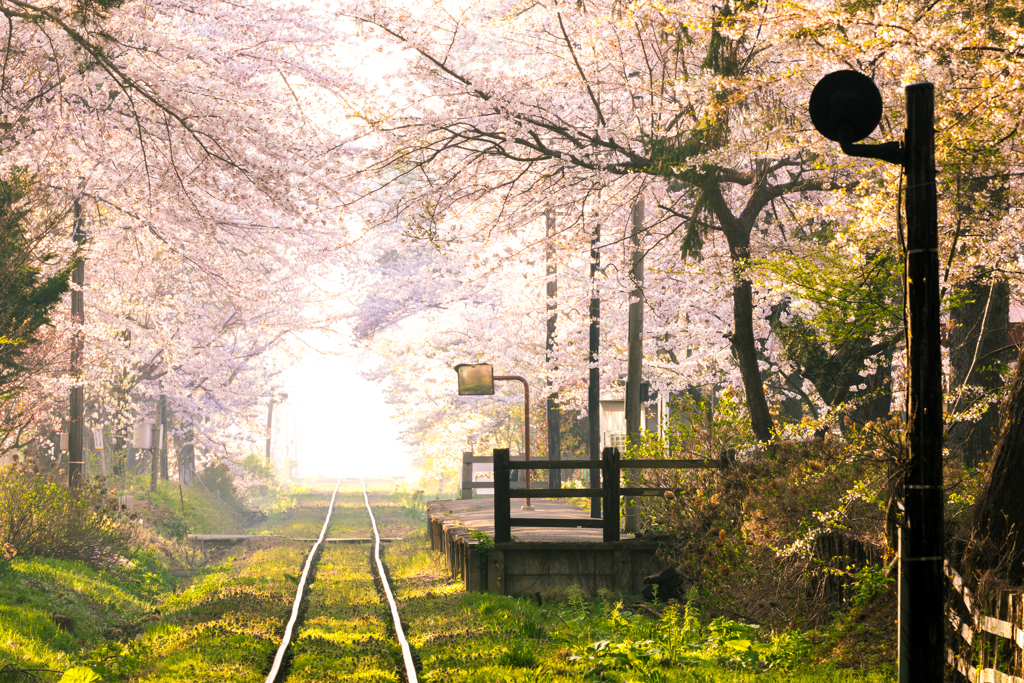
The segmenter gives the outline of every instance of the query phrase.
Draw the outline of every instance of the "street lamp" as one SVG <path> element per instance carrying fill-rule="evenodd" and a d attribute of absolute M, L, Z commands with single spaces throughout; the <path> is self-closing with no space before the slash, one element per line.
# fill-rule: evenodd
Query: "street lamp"
<path fill-rule="evenodd" d="M 844 154 L 877 159 L 901 165 L 907 176 L 905 277 L 908 360 L 908 401 L 907 406 L 909 458 L 901 480 L 902 522 L 899 527 L 899 628 L 898 639 L 899 683 L 941 682 L 944 674 L 943 469 L 942 457 L 943 397 L 940 335 L 938 239 L 934 149 L 934 86 L 928 82 L 906 86 L 906 125 L 904 141 L 873 145 L 854 144 L 870 135 L 881 120 L 882 100 L 874 83 L 865 75 L 849 70 L 827 74 L 815 87 L 808 104 L 813 125 L 824 137 L 839 142 Z"/>
<path fill-rule="evenodd" d="M 511 375 L 497 376 L 493 374 L 493 367 L 489 364 L 459 364 L 454 368 L 458 376 L 458 388 L 460 396 L 478 396 L 494 394 L 494 381 L 517 381 L 523 384 L 524 390 L 524 424 L 525 460 L 529 463 L 531 454 L 530 437 L 529 385 L 524 377 Z M 531 500 L 527 497 L 526 505 L 521 508 L 525 511 L 533 511 Z M 530 491 L 530 479 L 528 469 L 526 475 L 526 489 Z"/>

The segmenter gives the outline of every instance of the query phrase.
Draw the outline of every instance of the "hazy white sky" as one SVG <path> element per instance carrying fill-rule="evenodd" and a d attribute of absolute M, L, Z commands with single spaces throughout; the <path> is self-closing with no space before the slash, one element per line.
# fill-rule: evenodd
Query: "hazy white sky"
<path fill-rule="evenodd" d="M 289 402 L 300 412 L 303 437 L 303 475 L 346 476 L 387 476 L 404 477 L 410 473 L 412 456 L 396 437 L 397 429 L 390 419 L 391 411 L 378 387 L 360 377 L 354 360 L 342 357 L 322 357 L 310 359 L 290 372 Z"/>

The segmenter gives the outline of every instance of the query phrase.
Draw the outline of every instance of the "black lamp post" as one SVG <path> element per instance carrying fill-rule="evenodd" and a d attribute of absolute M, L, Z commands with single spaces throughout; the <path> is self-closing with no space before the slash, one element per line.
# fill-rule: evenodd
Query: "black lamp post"
<path fill-rule="evenodd" d="M 882 99 L 871 79 L 855 71 L 838 71 L 822 77 L 812 93 L 809 108 L 814 127 L 826 138 L 839 142 L 846 155 L 878 159 L 901 165 L 907 176 L 906 212 L 907 216 L 906 271 L 905 277 L 908 359 L 908 459 L 901 477 L 902 518 L 899 527 L 899 614 L 898 653 L 900 683 L 942 682 L 944 672 L 944 559 L 942 434 L 943 430 L 943 397 L 940 336 L 938 237 L 934 150 L 934 85 L 922 82 L 905 87 L 907 120 L 904 143 L 892 142 L 879 145 L 856 145 L 873 131 L 881 119 Z"/>

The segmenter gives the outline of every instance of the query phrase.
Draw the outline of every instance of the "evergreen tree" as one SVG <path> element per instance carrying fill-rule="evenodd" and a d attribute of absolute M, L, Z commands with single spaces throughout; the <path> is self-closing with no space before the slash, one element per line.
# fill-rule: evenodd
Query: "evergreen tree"
<path fill-rule="evenodd" d="M 21 169 L 16 169 L 9 177 L 0 181 L 0 393 L 8 395 L 20 376 L 32 370 L 25 354 L 38 340 L 37 335 L 42 327 L 51 323 L 51 316 L 62 295 L 70 290 L 70 277 L 79 257 L 76 251 L 68 263 L 61 264 L 61 256 L 51 252 L 38 253 L 47 238 L 66 221 L 64 213 L 41 210 L 38 205 L 33 176 Z"/>

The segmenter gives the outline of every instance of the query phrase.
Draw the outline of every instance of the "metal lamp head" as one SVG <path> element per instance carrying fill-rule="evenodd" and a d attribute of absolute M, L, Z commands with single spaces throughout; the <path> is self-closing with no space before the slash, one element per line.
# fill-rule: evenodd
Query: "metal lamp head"
<path fill-rule="evenodd" d="M 459 395 L 477 396 L 494 394 L 493 369 L 490 364 L 460 364 L 454 367 L 458 377 L 458 391 Z"/>
<path fill-rule="evenodd" d="M 828 74 L 819 81 L 812 92 L 809 104 L 809 111 L 812 122 L 817 131 L 828 139 L 845 144 L 856 143 L 868 137 L 875 129 L 881 120 L 883 106 L 881 96 L 876 86 L 868 76 L 852 70 L 844 70 Z"/>

